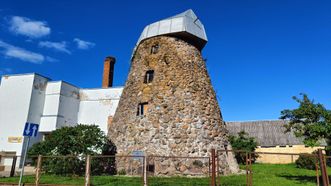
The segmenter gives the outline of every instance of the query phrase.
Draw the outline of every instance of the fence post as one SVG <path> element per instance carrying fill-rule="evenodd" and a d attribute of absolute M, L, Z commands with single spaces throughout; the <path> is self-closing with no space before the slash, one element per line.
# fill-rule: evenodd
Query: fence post
<path fill-rule="evenodd" d="M 315 161 L 316 174 L 316 178 L 317 186 L 320 186 L 319 174 L 318 161 L 318 156 L 317 158 L 315 154 L 316 162 Z"/>
<path fill-rule="evenodd" d="M 216 183 L 217 181 L 217 186 L 220 186 L 221 182 L 220 184 L 221 180 L 221 179 L 219 167 L 219 156 L 217 150 L 216 153 L 216 161 L 217 173 L 216 177 L 217 175 L 217 179 Z"/>
<path fill-rule="evenodd" d="M 15 174 L 16 164 L 17 160 L 17 156 L 15 155 L 14 157 L 13 155 L 13 159 L 11 168 L 10 177 L 13 177 Z"/>
<path fill-rule="evenodd" d="M 42 155 L 39 155 L 38 157 L 36 170 L 35 183 L 36 186 L 39 186 L 40 178 L 41 169 L 42 159 Z"/>
<path fill-rule="evenodd" d="M 249 178 L 248 175 L 249 177 L 249 173 L 248 170 L 249 172 L 248 165 L 248 154 L 247 151 L 245 155 L 246 163 L 246 185 L 249 186 Z"/>
<path fill-rule="evenodd" d="M 254 185 L 253 184 L 253 179 L 252 175 L 253 177 L 252 166 L 252 154 L 250 151 L 249 156 L 249 166 L 250 180 L 250 186 Z"/>
<path fill-rule="evenodd" d="M 215 149 L 211 149 L 212 167 L 212 171 L 211 182 L 211 186 L 216 186 L 216 154 Z"/>
<path fill-rule="evenodd" d="M 328 174 L 327 173 L 326 164 L 322 151 L 322 149 L 318 149 L 318 154 L 320 162 L 320 166 L 322 178 L 323 186 L 329 186 Z"/>
<path fill-rule="evenodd" d="M 145 156 L 144 157 L 144 164 L 143 162 L 144 166 L 143 173 L 143 178 L 144 186 L 147 186 L 148 185 L 147 176 L 147 168 L 148 164 L 147 159 L 149 157 Z"/>
<path fill-rule="evenodd" d="M 92 156 L 88 155 L 86 157 L 86 163 L 85 178 L 85 186 L 90 186 L 90 171 L 91 165 L 90 167 L 91 161 L 90 163 L 91 159 L 91 157 Z"/>

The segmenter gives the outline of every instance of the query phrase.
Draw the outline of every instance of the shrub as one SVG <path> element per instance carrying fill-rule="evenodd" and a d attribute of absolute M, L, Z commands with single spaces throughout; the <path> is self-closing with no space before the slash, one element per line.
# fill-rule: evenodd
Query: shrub
<path fill-rule="evenodd" d="M 310 169 L 308 170 L 313 170 L 317 167 L 315 167 L 316 161 L 317 160 L 315 156 L 312 156 L 312 154 L 304 153 L 306 154 L 300 154 L 298 159 L 295 161 L 296 167 L 301 168 Z M 316 154 L 316 152 L 313 152 L 313 154 Z"/>
<path fill-rule="evenodd" d="M 254 137 L 249 137 L 247 133 L 244 131 L 242 131 L 238 133 L 238 136 L 231 136 L 230 135 L 229 140 L 232 146 L 233 150 L 240 150 L 248 152 L 254 152 L 257 147 L 257 143 Z M 238 163 L 245 164 L 246 162 L 246 153 L 243 153 L 235 152 L 235 157 Z M 252 154 L 252 162 L 255 162 L 258 156 L 257 154 Z"/>
<path fill-rule="evenodd" d="M 118 175 L 126 175 L 126 170 L 124 169 L 122 169 L 118 171 Z"/>
<path fill-rule="evenodd" d="M 63 127 L 52 132 L 45 140 L 33 145 L 28 152 L 28 156 L 35 156 L 39 155 L 48 156 L 63 156 L 70 155 L 70 158 L 54 158 L 46 157 L 42 159 L 42 169 L 47 173 L 59 175 L 69 174 L 74 175 L 83 175 L 85 172 L 85 157 L 87 154 L 92 155 L 114 155 L 116 152 L 116 147 L 105 135 L 97 125 L 80 125 L 82 124 L 72 127 Z M 93 158 L 91 162 L 91 174 L 98 175 L 105 173 L 112 174 L 116 174 L 115 162 L 115 158 Z M 35 159 L 33 159 L 33 163 L 35 163 Z"/>

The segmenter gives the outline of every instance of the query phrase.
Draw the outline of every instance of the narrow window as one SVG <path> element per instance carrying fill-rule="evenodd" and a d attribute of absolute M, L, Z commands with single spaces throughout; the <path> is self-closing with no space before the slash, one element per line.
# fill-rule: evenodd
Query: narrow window
<path fill-rule="evenodd" d="M 147 112 L 148 107 L 148 103 L 146 102 L 144 103 L 139 103 L 137 112 L 137 116 L 144 116 Z"/>
<path fill-rule="evenodd" d="M 159 49 L 159 45 L 157 44 L 156 44 L 152 46 L 151 49 L 151 54 L 156 54 L 157 53 Z"/>
<path fill-rule="evenodd" d="M 153 81 L 154 75 L 154 70 L 148 70 L 145 75 L 144 82 L 145 83 L 151 83 Z"/>
<path fill-rule="evenodd" d="M 147 168 L 147 171 L 151 173 L 154 173 L 155 171 L 155 165 L 153 164 L 149 164 Z"/>

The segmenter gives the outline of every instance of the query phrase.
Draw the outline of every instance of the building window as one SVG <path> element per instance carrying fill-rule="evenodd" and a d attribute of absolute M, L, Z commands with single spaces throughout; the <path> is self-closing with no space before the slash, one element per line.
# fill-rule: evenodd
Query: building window
<path fill-rule="evenodd" d="M 139 103 L 137 112 L 137 116 L 144 116 L 147 112 L 148 107 L 148 103 L 146 102 L 144 103 Z"/>
<path fill-rule="evenodd" d="M 151 49 L 151 54 L 156 54 L 157 53 L 159 49 L 159 45 L 157 44 L 156 44 L 152 46 Z"/>
<path fill-rule="evenodd" d="M 154 74 L 154 70 L 148 70 L 145 75 L 144 82 L 145 83 L 151 83 L 153 80 Z"/>
<path fill-rule="evenodd" d="M 151 173 L 154 173 L 155 171 L 155 165 L 153 164 L 149 164 L 147 168 L 147 171 Z"/>

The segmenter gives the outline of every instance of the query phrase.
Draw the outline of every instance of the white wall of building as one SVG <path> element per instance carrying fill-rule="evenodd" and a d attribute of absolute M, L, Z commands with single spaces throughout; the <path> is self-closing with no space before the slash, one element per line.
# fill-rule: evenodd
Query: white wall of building
<path fill-rule="evenodd" d="M 102 130 L 107 134 L 108 130 L 107 126 L 108 120 L 108 116 L 114 116 L 123 88 L 119 87 L 120 88 L 97 89 L 80 89 L 80 101 L 78 117 L 78 124 L 94 124 L 99 125 Z"/>
<path fill-rule="evenodd" d="M 36 74 L 25 74 L 27 75 L 7 76 L 3 76 L 1 81 L 0 92 L 0 151 L 14 152 L 18 155 L 21 155 L 23 141 L 23 137 L 22 135 L 25 124 L 27 122 L 39 123 L 41 114 L 43 109 L 45 86 L 48 79 Z M 11 140 L 15 138 L 20 140 Z"/>
<path fill-rule="evenodd" d="M 80 104 L 79 95 L 79 88 L 64 82 L 62 82 L 61 85 L 61 90 L 59 106 L 59 110 L 58 115 L 60 116 L 56 128 L 60 128 L 64 126 L 73 126 L 77 124 L 77 117 L 79 109 L 79 102 Z"/>
<path fill-rule="evenodd" d="M 24 145 L 23 130 L 26 122 L 39 124 L 39 130 L 40 134 L 35 138 L 31 138 L 31 145 L 41 140 L 43 135 L 53 131 L 64 126 L 73 126 L 78 123 L 83 124 L 97 124 L 106 134 L 108 130 L 108 116 L 114 116 L 123 88 L 124 87 L 112 88 L 88 89 L 81 89 L 68 83 L 61 81 L 54 82 L 47 78 L 37 74 L 23 74 L 17 75 L 2 76 L 0 90 L 0 151 L 9 152 L 14 152 L 18 155 L 21 155 Z"/>
<path fill-rule="evenodd" d="M 41 121 L 40 132 L 50 132 L 58 128 L 65 126 L 72 126 L 77 124 L 77 115 L 79 107 L 79 88 L 62 81 L 56 82 L 49 82 L 47 86 L 46 93 L 45 105 Z"/>
<path fill-rule="evenodd" d="M 56 128 L 58 119 L 58 113 L 59 107 L 58 107 L 60 100 L 61 83 L 60 81 L 58 82 L 50 82 L 47 84 L 45 96 L 45 100 L 43 112 L 41 119 L 39 130 L 41 132 L 50 132 L 57 129 Z"/>

